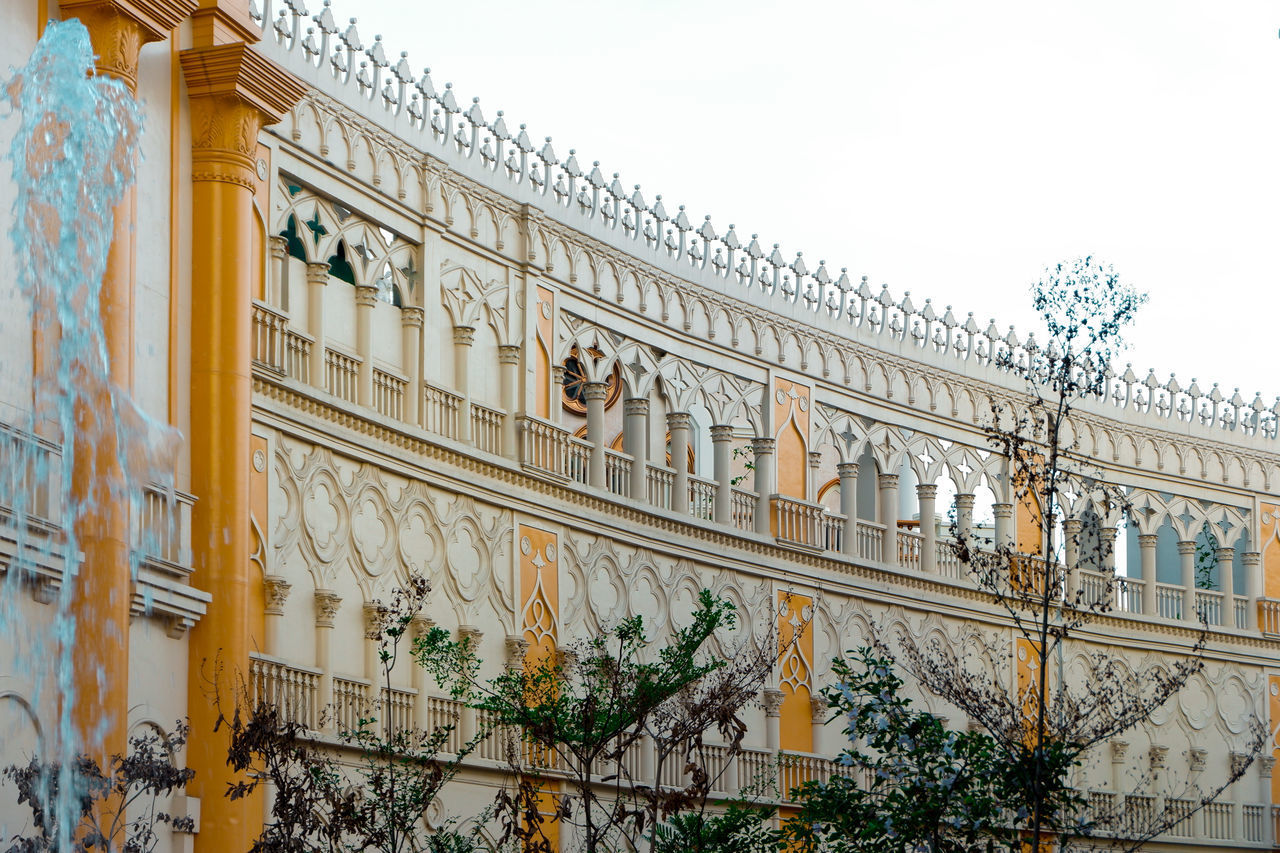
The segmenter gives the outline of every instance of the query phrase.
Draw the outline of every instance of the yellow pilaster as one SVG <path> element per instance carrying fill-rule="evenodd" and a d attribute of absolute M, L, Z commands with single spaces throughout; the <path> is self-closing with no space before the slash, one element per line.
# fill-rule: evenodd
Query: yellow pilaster
<path fill-rule="evenodd" d="M 128 630 L 132 592 L 129 562 L 129 524 L 127 504 L 123 500 L 124 473 L 118 464 L 116 434 L 111 418 L 110 385 L 128 391 L 132 383 L 134 264 L 135 255 L 136 193 L 131 189 L 114 209 L 113 237 L 101 290 L 100 308 L 108 363 L 107 386 L 95 377 L 85 376 L 85 393 L 74 414 L 80 448 L 72 475 L 72 493 L 81 506 L 90 508 L 73 521 L 85 562 L 74 588 L 72 609 L 76 617 L 77 635 L 73 656 L 79 700 L 71 712 L 84 752 L 100 759 L 125 750 L 128 720 Z M 97 72 L 121 81 L 136 93 L 139 52 L 143 44 L 164 39 L 175 26 L 196 8 L 196 0 L 157 0 L 143 4 L 119 0 L 65 0 L 59 6 L 64 19 L 78 18 L 88 30 L 97 61 Z"/>
<path fill-rule="evenodd" d="M 180 60 L 188 89 L 192 136 L 192 202 L 191 483 L 198 500 L 193 513 L 194 583 L 213 595 L 205 616 L 192 632 L 190 642 L 189 716 L 193 737 L 188 747 L 188 765 L 197 772 L 188 792 L 201 798 L 202 818 L 196 851 L 247 850 L 260 824 L 261 804 L 247 800 L 232 801 L 223 796 L 231 776 L 226 764 L 226 738 L 214 732 L 215 716 L 207 694 L 211 686 L 230 704 L 237 677 L 247 672 L 249 650 L 264 639 L 252 637 L 251 603 L 260 580 L 250 574 L 251 381 L 250 376 L 251 283 L 253 275 L 253 199 L 258 180 L 255 155 L 260 127 L 279 120 L 306 91 L 302 83 L 240 42 L 202 46 L 181 52 Z"/>

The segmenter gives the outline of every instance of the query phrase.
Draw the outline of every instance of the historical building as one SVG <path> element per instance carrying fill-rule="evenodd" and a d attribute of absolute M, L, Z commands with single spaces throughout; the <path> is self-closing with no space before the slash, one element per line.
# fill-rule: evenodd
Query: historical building
<path fill-rule="evenodd" d="M 9 617 L 0 628 L 0 751 L 6 763 L 46 749 L 60 736 L 58 658 L 36 639 L 63 605 L 77 618 L 71 721 L 91 752 L 120 749 L 128 732 L 189 718 L 196 735 L 182 757 L 199 775 L 173 809 L 199 818 L 196 832 L 166 838 L 162 849 L 245 850 L 261 820 L 262 800 L 225 800 L 225 743 L 211 732 L 210 662 L 216 658 L 320 732 L 322 707 L 349 708 L 378 689 L 365 626 L 367 608 L 411 571 L 431 578 L 434 624 L 474 637 L 491 672 L 528 645 L 563 645 L 625 615 L 642 614 L 664 629 L 682 619 L 703 587 L 733 600 L 747 621 L 775 618 L 781 593 L 812 620 L 752 713 L 748 752 L 724 779 L 746 778 L 782 750 L 819 775 L 841 736 L 813 700 L 834 656 L 886 625 L 965 648 L 977 637 L 1015 639 L 1006 618 L 970 582 L 947 544 L 948 517 L 1011 542 L 1027 533 L 1009 492 L 1006 460 L 993 453 L 978 423 L 994 401 L 1017 408 L 1026 389 L 1001 363 L 1030 357 L 1017 336 L 774 247 L 665 205 L 458 96 L 329 8 L 291 0 L 12 0 L 0 36 L 0 69 L 24 64 L 48 19 L 79 17 L 90 30 L 101 72 L 127 82 L 146 117 L 137 187 L 117 209 L 103 308 L 113 378 L 148 415 L 182 432 L 173 483 L 74 523 L 50 495 L 66 441 L 41 415 L 38 389 L 58 326 L 32 320 L 37 308 L 5 293 L 0 418 L 5 448 L 46 462 L 7 474 L 28 497 L 27 535 L 0 526 L 0 567 L 14 566 L 16 543 L 26 541 L 37 569 L 6 577 Z M 1148 803 L 1126 780 L 1153 768 L 1210 781 L 1241 759 L 1250 716 L 1280 725 L 1280 462 L 1277 406 L 1130 372 L 1115 376 L 1104 398 L 1082 401 L 1072 422 L 1076 441 L 1136 507 L 1120 519 L 1082 490 L 1066 528 L 1088 523 L 1116 544 L 1112 565 L 1077 566 L 1073 582 L 1103 590 L 1106 571 L 1120 571 L 1113 613 L 1088 628 L 1079 656 L 1095 643 L 1138 664 L 1187 651 L 1199 634 L 1198 611 L 1211 621 L 1205 669 L 1158 715 L 1085 768 L 1078 782 L 1096 797 Z M 1159 842 L 1184 849 L 1271 847 L 1279 793 L 1268 754 L 1215 803 Z M 411 667 L 383 698 L 405 724 L 476 723 Z M 66 578 L 58 531 L 81 525 L 82 576 Z M 501 756 L 488 746 L 469 759 L 464 776 L 483 786 Z M 1197 578 L 1196 551 L 1212 530 L 1215 570 Z M 1012 686 L 1019 678 L 1016 656 L 988 663 Z M 0 820 L 16 830 L 11 789 L 1 786 Z M 28 262 L 0 240 L 0 266 Z M 14 197 L 5 170 L 0 205 L 7 212 Z M 440 813 L 467 805 L 454 787 Z"/>

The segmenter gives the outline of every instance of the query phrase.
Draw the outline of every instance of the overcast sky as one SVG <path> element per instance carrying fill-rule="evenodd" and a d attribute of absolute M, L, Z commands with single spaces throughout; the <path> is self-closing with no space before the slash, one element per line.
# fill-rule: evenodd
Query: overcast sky
<path fill-rule="evenodd" d="M 982 0 L 794 2 L 670 0 L 487 0 L 483 3 L 332 0 L 340 19 L 359 10 L 362 38 L 382 33 L 391 58 L 406 49 L 416 71 L 430 65 L 437 88 L 451 80 L 463 105 L 476 95 L 490 120 L 502 108 L 511 127 L 526 123 L 535 142 L 549 135 L 562 159 L 574 147 L 585 167 L 593 160 L 674 208 L 683 203 L 695 223 L 708 213 L 721 233 L 733 222 L 745 242 L 748 234 L 848 272 L 937 303 L 1026 333 L 1034 324 L 1026 289 L 1048 264 L 1091 252 L 1152 297 L 1139 318 L 1125 360 L 1188 384 L 1193 377 L 1272 402 L 1280 387 L 1268 364 L 1280 302 L 1280 211 L 1280 4 L 1255 0 L 1037 3 Z"/>

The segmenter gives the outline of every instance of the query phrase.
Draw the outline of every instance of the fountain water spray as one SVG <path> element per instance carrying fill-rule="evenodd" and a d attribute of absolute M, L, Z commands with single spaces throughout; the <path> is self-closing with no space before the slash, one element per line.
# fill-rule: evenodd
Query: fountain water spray
<path fill-rule="evenodd" d="M 110 718 L 118 709 L 105 708 L 93 731 L 75 725 L 77 703 L 100 703 L 101 696 L 77 694 L 77 688 L 127 677 L 127 672 L 90 671 L 78 686 L 74 665 L 106 650 L 76 648 L 79 623 L 95 617 L 95 607 L 120 607 L 120 602 L 77 600 L 77 590 L 98 572 L 120 571 L 122 567 L 98 565 L 86 543 L 98 535 L 94 521 L 106 507 L 115 518 L 139 520 L 144 486 L 156 482 L 171 490 L 176 432 L 145 415 L 113 378 L 103 320 L 102 284 L 113 234 L 113 209 L 134 182 L 142 116 L 129 90 L 118 81 L 93 74 L 94 59 L 88 31 L 76 20 L 49 23 L 29 61 L 3 85 L 17 130 L 9 155 L 17 196 L 9 235 L 18 258 L 12 303 L 26 308 L 27 316 L 10 316 L 6 322 L 27 322 L 57 344 L 44 348 L 50 365 L 35 376 L 30 422 L 0 431 L 0 510 L 15 542 L 0 596 L 0 648 L 11 648 L 18 674 L 32 685 L 32 702 L 42 717 L 42 758 L 58 765 L 57 791 L 58 849 L 70 849 L 79 813 L 72 764 L 77 755 L 93 748 L 108 730 L 121 731 L 128 721 Z M 58 586 L 51 612 L 41 612 L 36 625 L 19 608 L 24 589 L 45 589 Z M 145 530 L 121 525 L 130 577 L 136 581 Z M 27 759 L 0 749 L 4 764 Z"/>

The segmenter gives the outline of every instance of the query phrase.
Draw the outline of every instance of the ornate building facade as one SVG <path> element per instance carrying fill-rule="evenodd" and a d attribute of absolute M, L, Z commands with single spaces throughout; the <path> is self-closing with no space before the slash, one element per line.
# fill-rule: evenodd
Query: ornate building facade
<path fill-rule="evenodd" d="M 114 378 L 151 415 L 183 433 L 174 483 L 86 528 L 77 656 L 75 726 L 91 751 L 118 751 L 128 733 L 189 717 L 194 735 L 184 759 L 199 775 L 172 809 L 198 817 L 197 830 L 164 840 L 169 849 L 245 850 L 261 819 L 261 800 L 226 801 L 225 743 L 211 734 L 210 662 L 216 659 L 326 736 L 321 708 L 345 709 L 379 692 L 405 725 L 476 721 L 408 666 L 382 691 L 365 625 L 370 606 L 412 571 L 432 580 L 434 624 L 475 639 L 490 672 L 527 645 L 560 646 L 637 613 L 666 631 L 686 617 L 703 587 L 733 601 L 750 631 L 767 630 L 783 594 L 809 621 L 750 716 L 749 750 L 725 776 L 726 788 L 785 753 L 809 775 L 822 774 L 841 737 L 814 699 L 835 656 L 879 631 L 905 631 L 962 649 L 1014 648 L 1013 628 L 956 562 L 945 519 L 1020 544 L 1039 528 L 1014 506 L 1006 459 L 992 452 L 980 423 L 993 405 L 1025 406 L 1022 381 L 1000 365 L 1035 357 L 1017 336 L 761 244 L 653 200 L 470 104 L 323 7 L 307 10 L 300 0 L 17 0 L 0 40 L 0 68 L 23 64 L 49 18 L 82 18 L 99 55 L 99 71 L 124 80 L 146 111 L 137 189 L 118 209 L 106 288 L 122 307 L 106 325 Z M 1065 529 L 1091 524 L 1116 546 L 1107 564 L 1074 566 L 1074 583 L 1103 590 L 1118 571 L 1112 612 L 1088 628 L 1062 672 L 1081 678 L 1090 648 L 1104 648 L 1137 666 L 1191 649 L 1203 611 L 1210 623 L 1204 670 L 1158 714 L 1083 768 L 1079 784 L 1094 796 L 1146 802 L 1126 781 L 1156 770 L 1212 782 L 1242 758 L 1251 717 L 1280 726 L 1280 407 L 1127 372 L 1075 411 L 1072 438 L 1135 508 L 1122 518 L 1082 487 Z M 18 583 L 9 571 L 13 643 L 0 644 L 0 751 L 8 763 L 48 747 L 59 702 L 49 668 L 25 662 L 21 634 L 46 622 L 65 577 L 56 546 Z M 38 476 L 19 473 L 39 534 L 54 543 L 64 519 L 41 478 L 58 476 L 63 438 L 40 419 L 38 390 L 52 330 L 34 321 L 1 340 L 0 432 L 50 461 Z M 1274 737 L 1266 754 L 1216 802 L 1156 845 L 1182 849 L 1271 847 L 1280 788 L 1273 785 Z M 463 771 L 470 784 L 491 785 L 501 754 L 482 746 Z M 981 663 L 1012 687 L 1025 675 L 1013 654 Z M 448 790 L 440 815 L 467 808 L 465 785 Z M 13 566 L 15 536 L 0 534 L 0 565 Z M 1211 570 L 1197 576 L 1196 546 L 1214 548 Z M 962 726 L 955 712 L 924 696 L 924 706 Z M 33 316 L 33 305 L 12 304 L 5 316 Z M 21 264 L 6 242 L 0 264 Z M 17 820 L 7 793 L 0 815 Z"/>

